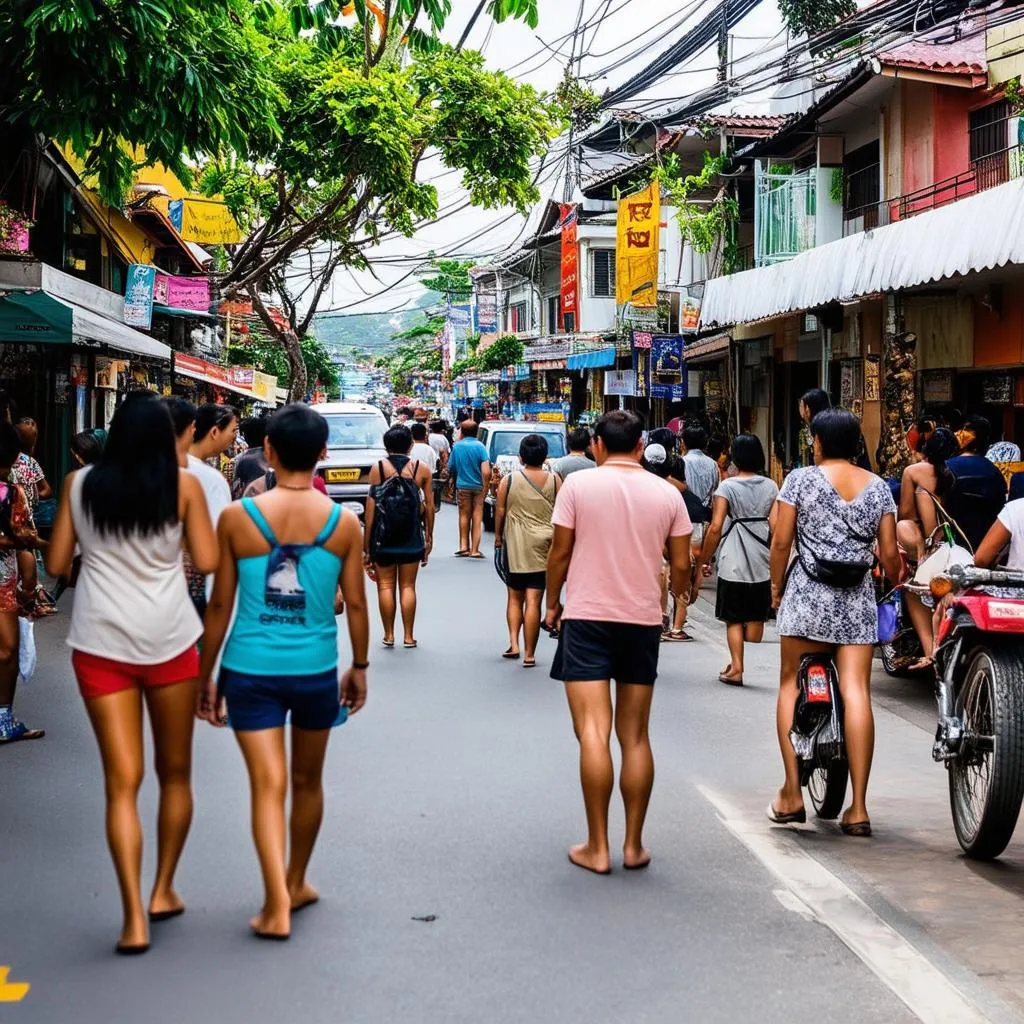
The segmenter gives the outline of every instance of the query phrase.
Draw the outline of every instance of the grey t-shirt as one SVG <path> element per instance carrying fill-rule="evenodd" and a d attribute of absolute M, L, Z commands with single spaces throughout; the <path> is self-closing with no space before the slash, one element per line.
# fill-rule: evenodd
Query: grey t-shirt
<path fill-rule="evenodd" d="M 714 497 L 726 499 L 730 511 L 723 525 L 723 538 L 717 555 L 719 577 L 727 581 L 750 583 L 770 580 L 768 539 L 769 535 L 768 518 L 778 494 L 778 487 L 771 479 L 761 476 L 728 478 L 720 483 Z M 762 520 L 757 522 L 734 522 L 734 518 Z"/>
<path fill-rule="evenodd" d="M 564 480 L 570 474 L 579 470 L 595 468 L 596 463 L 584 456 L 573 454 L 569 454 L 557 460 L 555 464 L 555 470 L 560 477 Z"/>

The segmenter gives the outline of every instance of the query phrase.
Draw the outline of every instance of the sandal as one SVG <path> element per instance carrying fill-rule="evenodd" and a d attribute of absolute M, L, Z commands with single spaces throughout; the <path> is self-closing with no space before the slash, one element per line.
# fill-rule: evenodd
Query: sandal
<path fill-rule="evenodd" d="M 393 639 L 391 640 L 384 639 L 382 642 L 382 646 L 387 649 L 391 649 L 395 647 L 395 642 Z"/>
<path fill-rule="evenodd" d="M 858 822 L 840 822 L 840 828 L 843 834 L 851 837 L 868 838 L 872 836 L 872 828 L 869 820 L 865 820 Z"/>
<path fill-rule="evenodd" d="M 478 553 L 468 555 L 473 560 L 484 560 L 485 558 L 484 554 L 477 552 Z"/>
<path fill-rule="evenodd" d="M 22 722 L 15 720 L 9 733 L 5 735 L 0 735 L 0 745 L 12 743 L 25 740 L 34 740 L 43 738 L 45 735 L 45 730 L 39 729 L 30 729 Z"/>
<path fill-rule="evenodd" d="M 502 656 L 503 659 L 512 660 L 518 660 L 520 657 L 520 651 L 514 651 L 511 647 L 503 653 Z"/>
<path fill-rule="evenodd" d="M 674 629 L 662 635 L 662 640 L 666 642 L 692 642 L 695 638 L 681 629 L 677 630 Z"/>
<path fill-rule="evenodd" d="M 724 673 L 718 674 L 718 679 L 721 683 L 732 686 L 743 687 L 743 680 L 742 676 L 738 677 L 731 677 Z"/>
<path fill-rule="evenodd" d="M 933 657 L 923 657 L 918 659 L 914 662 L 907 666 L 907 671 L 912 672 L 924 671 L 934 666 L 934 661 Z"/>
<path fill-rule="evenodd" d="M 806 808 L 802 807 L 799 811 L 783 813 L 777 812 L 772 802 L 767 807 L 766 813 L 768 820 L 774 824 L 782 825 L 793 824 L 801 824 L 806 823 Z"/>
<path fill-rule="evenodd" d="M 460 558 L 469 557 L 469 549 L 461 549 L 454 552 L 454 557 Z"/>
<path fill-rule="evenodd" d="M 523 664 L 523 668 L 531 668 L 536 667 L 536 658 L 531 658 L 529 659 L 524 659 Z"/>

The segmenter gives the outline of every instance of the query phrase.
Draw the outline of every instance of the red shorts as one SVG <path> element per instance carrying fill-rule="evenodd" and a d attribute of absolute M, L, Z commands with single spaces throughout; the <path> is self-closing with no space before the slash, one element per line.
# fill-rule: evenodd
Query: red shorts
<path fill-rule="evenodd" d="M 181 654 L 165 662 L 151 665 L 137 665 L 105 658 L 76 650 L 72 654 L 72 664 L 82 697 L 88 700 L 134 688 L 152 688 L 170 685 L 198 678 L 199 674 L 199 655 L 196 647 L 192 646 Z"/>

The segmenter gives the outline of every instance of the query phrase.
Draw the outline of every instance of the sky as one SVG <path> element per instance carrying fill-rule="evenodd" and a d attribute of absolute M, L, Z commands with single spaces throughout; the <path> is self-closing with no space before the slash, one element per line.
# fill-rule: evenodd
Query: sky
<path fill-rule="evenodd" d="M 466 45 L 482 51 L 490 68 L 501 69 L 543 91 L 556 87 L 571 56 L 573 30 L 582 9 L 583 51 L 580 74 L 598 95 L 625 82 L 715 8 L 717 0 L 539 0 L 540 23 L 536 31 L 518 21 L 496 25 L 481 16 Z M 451 212 L 435 223 L 422 226 L 413 238 L 388 241 L 371 253 L 375 273 L 340 271 L 320 308 L 346 314 L 374 312 L 387 316 L 389 311 L 413 304 L 424 292 L 412 272 L 432 252 L 481 261 L 513 245 L 524 229 L 524 219 L 513 210 L 485 210 L 470 208 Z M 781 53 L 786 41 L 775 0 L 765 0 L 733 30 L 734 73 L 748 70 Z M 622 105 L 653 112 L 714 83 L 716 55 L 713 47 L 696 56 L 647 91 Z M 435 154 L 425 162 L 425 176 L 438 187 L 441 214 L 466 202 L 459 172 L 446 170 Z M 561 198 L 565 140 L 556 139 L 539 181 L 542 198 Z M 453 41 L 459 38 L 478 0 L 456 0 L 444 35 Z M 738 99 L 722 109 L 751 113 L 766 110 L 766 97 Z"/>

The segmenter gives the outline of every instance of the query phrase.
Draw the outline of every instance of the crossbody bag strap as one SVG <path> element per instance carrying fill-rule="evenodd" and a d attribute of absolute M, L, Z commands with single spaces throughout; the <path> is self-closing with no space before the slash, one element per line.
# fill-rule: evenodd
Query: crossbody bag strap
<path fill-rule="evenodd" d="M 553 508 L 554 506 L 554 501 L 545 494 L 543 489 L 534 484 L 525 473 L 525 470 L 520 470 L 520 474 L 533 490 L 539 495 Z M 553 474 L 549 474 L 550 477 Z"/>
<path fill-rule="evenodd" d="M 916 485 L 917 490 L 922 491 L 932 499 L 936 514 L 939 523 L 936 528 L 937 530 L 944 526 L 948 525 L 955 529 L 969 551 L 974 551 L 971 544 L 957 522 L 942 505 L 934 493 L 928 489 L 920 485 Z M 929 537 L 929 541 L 934 536 L 935 530 Z"/>

